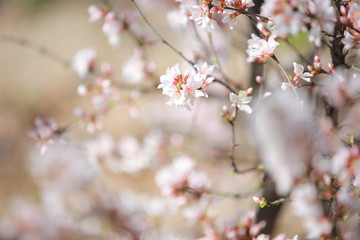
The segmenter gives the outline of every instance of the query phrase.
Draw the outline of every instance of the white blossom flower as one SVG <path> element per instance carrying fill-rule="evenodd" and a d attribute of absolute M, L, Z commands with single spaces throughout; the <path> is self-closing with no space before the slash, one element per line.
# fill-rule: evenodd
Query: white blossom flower
<path fill-rule="evenodd" d="M 216 21 L 212 18 L 212 14 L 209 10 L 209 7 L 205 5 L 194 5 L 191 10 L 192 12 L 190 17 L 189 18 L 194 21 L 198 24 L 200 25 L 200 27 L 209 31 L 212 29 L 214 29 L 217 25 Z"/>
<path fill-rule="evenodd" d="M 312 74 L 308 72 L 304 72 L 304 67 L 302 65 L 295 62 L 293 62 L 295 77 L 293 77 L 297 79 L 300 78 L 308 82 L 310 82 L 310 78 L 312 77 Z"/>
<path fill-rule="evenodd" d="M 259 37 L 254 34 L 251 34 L 251 39 L 247 40 L 248 46 L 248 47 L 246 51 L 248 55 L 247 61 L 250 62 L 258 61 L 259 62 L 263 62 L 274 55 L 274 51 L 279 44 L 279 43 L 275 41 L 274 36 L 271 36 L 266 40 Z"/>
<path fill-rule="evenodd" d="M 89 22 L 94 22 L 100 19 L 105 16 L 106 12 L 105 10 L 95 5 L 91 5 L 91 7 L 90 5 L 88 9 L 89 17 Z"/>
<path fill-rule="evenodd" d="M 309 184 L 300 185 L 295 188 L 291 196 L 293 200 L 293 207 L 295 214 L 303 219 L 305 229 L 307 233 L 307 238 L 312 239 L 317 239 L 324 235 L 329 234 L 332 228 L 332 225 L 329 219 L 325 217 L 320 203 L 318 200 L 318 193 L 316 188 L 314 185 L 307 183 Z"/>
<path fill-rule="evenodd" d="M 259 146 L 260 154 L 265 170 L 274 180 L 276 184 L 276 190 L 278 194 L 285 195 L 290 192 L 297 179 L 299 179 L 306 173 L 306 164 L 310 161 L 311 157 L 313 142 L 313 127 L 311 123 L 313 122 L 311 112 L 300 105 L 294 98 L 291 92 L 287 91 L 276 91 L 271 97 L 265 100 L 259 105 L 252 121 L 253 130 Z M 306 103 L 304 106 L 308 106 Z"/>
<path fill-rule="evenodd" d="M 122 73 L 125 79 L 128 83 L 135 84 L 140 82 L 144 80 L 147 74 L 153 73 L 155 70 L 155 64 L 151 62 L 146 61 L 144 57 L 144 53 L 143 50 L 139 49 L 135 49 L 133 56 L 131 57 L 123 64 Z"/>
<path fill-rule="evenodd" d="M 252 7 L 256 5 L 253 2 L 253 0 L 225 0 L 225 3 L 229 6 L 236 7 L 234 8 L 246 10 L 250 7 Z"/>
<path fill-rule="evenodd" d="M 182 74 L 179 68 L 179 64 L 176 64 L 172 67 L 167 69 L 165 74 L 160 77 L 160 82 L 158 89 L 163 88 L 163 94 L 169 96 L 171 99 L 166 103 L 169 105 L 175 105 L 183 107 L 191 111 L 191 107 L 194 103 L 196 98 L 201 97 L 206 97 L 208 96 L 204 89 L 213 81 L 213 77 L 207 77 L 213 70 L 215 66 L 208 66 L 207 63 L 204 63 L 201 68 L 195 65 L 196 73 L 194 70 L 188 71 Z"/>
<path fill-rule="evenodd" d="M 357 42 L 356 40 L 357 40 L 351 33 L 346 30 L 344 32 L 344 37 L 341 41 L 344 45 L 343 51 L 344 53 L 346 52 L 355 46 L 356 46 Z"/>
<path fill-rule="evenodd" d="M 314 42 L 316 46 L 320 46 L 321 44 L 322 31 L 331 34 L 333 33 L 334 25 L 335 21 L 336 21 L 335 17 L 335 13 L 334 9 L 332 5 L 332 1 L 328 0 L 315 0 L 306 2 L 308 11 L 314 18 L 309 19 L 311 24 L 311 28 L 309 32 L 309 41 Z M 305 26 L 303 30 L 307 30 Z"/>
<path fill-rule="evenodd" d="M 239 94 L 231 93 L 229 94 L 230 101 L 234 107 L 237 107 L 239 111 L 243 111 L 246 113 L 250 114 L 252 113 L 252 109 L 248 104 L 251 102 L 252 98 L 251 96 L 247 96 L 246 91 L 240 91 Z"/>
<path fill-rule="evenodd" d="M 91 69 L 92 69 L 95 62 L 96 56 L 97 54 L 95 49 L 91 48 L 84 48 L 86 49 L 79 50 L 76 54 L 73 60 L 72 66 L 74 70 L 75 71 L 76 71 L 80 78 L 85 78 Z"/>
<path fill-rule="evenodd" d="M 288 82 L 282 82 L 281 89 L 285 91 L 290 88 L 291 88 L 291 84 Z"/>
<path fill-rule="evenodd" d="M 202 192 L 209 187 L 209 181 L 205 173 L 201 172 L 195 170 L 196 163 L 193 159 L 189 157 L 183 156 L 175 159 L 170 165 L 163 168 L 158 171 L 156 175 L 156 183 L 161 189 L 162 195 L 172 198 L 180 205 L 184 204 L 186 202 L 186 198 L 183 194 L 184 188 L 189 187 L 194 191 L 198 192 Z"/>
<path fill-rule="evenodd" d="M 224 18 L 223 16 L 222 22 L 225 23 L 229 24 L 229 27 L 232 31 L 238 23 L 236 18 L 239 14 L 240 13 L 228 10 L 224 10 L 223 12 Z"/>
<path fill-rule="evenodd" d="M 110 45 L 114 46 L 118 46 L 120 44 L 121 38 L 120 34 L 122 27 L 118 18 L 114 12 L 110 12 L 105 16 L 105 20 L 102 30 L 107 37 L 108 37 L 108 41 Z"/>

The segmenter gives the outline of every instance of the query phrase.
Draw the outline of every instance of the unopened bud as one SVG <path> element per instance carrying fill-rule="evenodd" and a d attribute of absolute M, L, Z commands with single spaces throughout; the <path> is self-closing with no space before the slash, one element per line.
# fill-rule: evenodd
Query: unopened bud
<path fill-rule="evenodd" d="M 265 92 L 263 96 L 263 100 L 264 99 L 271 96 L 273 94 L 270 92 Z"/>
<path fill-rule="evenodd" d="M 257 77 L 256 75 L 256 82 L 259 84 L 263 84 L 264 82 L 264 81 L 263 77 L 258 75 Z"/>
<path fill-rule="evenodd" d="M 248 88 L 246 91 L 246 96 L 248 96 L 252 95 L 253 92 L 253 88 Z"/>
<path fill-rule="evenodd" d="M 336 71 L 331 63 L 328 64 L 328 65 L 330 72 L 335 73 Z"/>
<path fill-rule="evenodd" d="M 346 7 L 344 5 L 340 5 L 340 12 L 342 16 L 346 16 L 347 14 Z"/>

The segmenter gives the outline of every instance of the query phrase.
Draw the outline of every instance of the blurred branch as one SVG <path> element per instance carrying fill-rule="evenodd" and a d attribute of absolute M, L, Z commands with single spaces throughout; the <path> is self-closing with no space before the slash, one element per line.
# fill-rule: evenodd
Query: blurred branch
<path fill-rule="evenodd" d="M 56 53 L 50 49 L 41 45 L 38 44 L 26 38 L 18 36 L 12 35 L 1 35 L 0 37 L 0 41 L 4 42 L 8 42 L 23 46 L 24 47 L 31 49 L 35 51 L 41 55 L 43 55 L 61 64 L 62 65 L 66 68 L 70 68 L 72 64 L 71 61 L 70 61 Z"/>

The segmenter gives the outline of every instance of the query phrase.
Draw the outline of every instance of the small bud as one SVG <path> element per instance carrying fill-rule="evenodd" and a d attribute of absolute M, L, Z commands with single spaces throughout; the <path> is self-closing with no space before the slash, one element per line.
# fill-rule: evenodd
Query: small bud
<path fill-rule="evenodd" d="M 262 98 L 264 99 L 269 97 L 273 94 L 270 92 L 266 92 L 264 93 Z"/>
<path fill-rule="evenodd" d="M 81 96 L 85 96 L 88 92 L 88 91 L 87 87 L 82 84 L 78 86 L 77 91 L 78 95 Z"/>
<path fill-rule="evenodd" d="M 257 77 L 256 75 L 256 82 L 259 84 L 263 84 L 264 82 L 264 81 L 263 77 L 258 75 Z"/>
<path fill-rule="evenodd" d="M 248 88 L 246 91 L 246 96 L 248 96 L 252 95 L 253 92 L 253 88 Z"/>
<path fill-rule="evenodd" d="M 336 71 L 331 63 L 328 64 L 328 65 L 330 72 L 335 73 Z"/>
<path fill-rule="evenodd" d="M 344 5 L 340 5 L 340 12 L 342 16 L 346 16 L 347 14 L 346 7 Z"/>

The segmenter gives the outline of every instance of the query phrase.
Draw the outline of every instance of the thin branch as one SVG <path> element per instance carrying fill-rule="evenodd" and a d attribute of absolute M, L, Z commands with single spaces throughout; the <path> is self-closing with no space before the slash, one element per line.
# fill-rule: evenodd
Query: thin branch
<path fill-rule="evenodd" d="M 130 0 L 134 5 L 146 23 L 157 36 L 161 41 L 163 43 L 173 50 L 176 53 L 183 59 L 187 62 L 192 66 L 194 66 L 195 65 L 194 61 L 191 60 L 184 56 L 183 53 L 178 50 L 166 40 L 164 38 L 153 26 L 146 17 L 138 5 L 135 1 L 136 0 Z"/>
<path fill-rule="evenodd" d="M 218 83 L 222 85 L 230 91 L 234 93 L 238 93 L 238 91 L 234 90 L 234 89 L 224 82 L 220 80 L 215 78 L 213 81 L 214 82 Z"/>
<path fill-rule="evenodd" d="M 232 10 L 238 12 L 245 15 L 249 17 L 250 16 L 256 17 L 260 18 L 264 20 L 271 20 L 267 17 L 263 16 L 259 14 L 253 13 L 245 10 L 232 8 L 233 7 L 226 7 L 223 9 Z"/>
<path fill-rule="evenodd" d="M 0 37 L 0 41 L 14 43 L 33 50 L 40 54 L 45 56 L 59 63 L 65 67 L 66 68 L 71 68 L 72 65 L 71 61 L 68 60 L 46 47 L 40 45 L 26 38 L 18 36 L 12 35 L 1 35 Z"/>
<path fill-rule="evenodd" d="M 251 197 L 254 194 L 260 190 L 258 189 L 245 193 L 234 193 L 224 192 L 220 192 L 213 190 L 208 189 L 203 192 L 210 195 L 211 195 L 228 198 L 234 198 L 238 199 Z M 184 187 L 181 191 L 189 193 L 193 195 L 198 195 L 198 194 L 197 190 L 192 188 L 188 186 Z"/>

